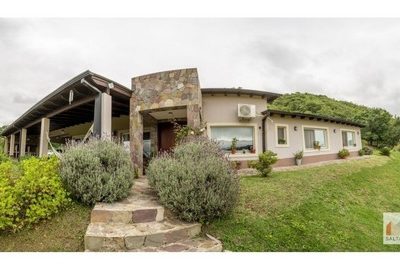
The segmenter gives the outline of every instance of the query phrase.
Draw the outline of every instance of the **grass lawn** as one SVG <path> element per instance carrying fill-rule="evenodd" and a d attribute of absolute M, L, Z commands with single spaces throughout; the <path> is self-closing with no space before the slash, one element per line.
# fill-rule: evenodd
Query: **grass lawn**
<path fill-rule="evenodd" d="M 16 233 L 0 233 L 0 251 L 84 251 L 84 235 L 90 219 L 91 208 L 74 203 L 67 209 L 50 219 L 39 223 L 30 228 L 26 228 Z"/>
<path fill-rule="evenodd" d="M 256 176 L 241 178 L 241 192 L 239 204 L 234 213 L 224 219 L 215 221 L 206 227 L 207 232 L 223 241 L 225 249 L 233 251 L 400 251 L 400 245 L 383 245 L 383 212 L 400 212 L 400 153 L 393 153 L 391 157 L 379 156 L 374 155 L 369 159 L 341 163 L 293 171 L 273 172 L 269 178 L 263 178 Z"/>

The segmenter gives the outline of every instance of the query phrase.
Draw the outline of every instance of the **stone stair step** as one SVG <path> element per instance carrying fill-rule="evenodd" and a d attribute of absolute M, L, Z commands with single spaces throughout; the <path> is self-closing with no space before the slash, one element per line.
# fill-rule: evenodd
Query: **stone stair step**
<path fill-rule="evenodd" d="M 109 204 L 97 203 L 91 213 L 91 223 L 126 223 L 124 224 L 134 223 L 159 222 L 164 220 L 164 207 L 158 205 L 150 206 L 139 206 L 135 204 L 118 204 L 120 203 Z"/>
<path fill-rule="evenodd" d="M 192 224 L 182 222 L 175 220 L 165 220 L 162 222 L 138 223 L 134 224 L 112 223 L 90 223 L 85 235 L 85 249 L 89 251 L 122 251 L 142 248 L 145 247 L 157 247 L 192 238 L 198 235 L 201 231 L 201 225 L 197 223 Z"/>
<path fill-rule="evenodd" d="M 156 222 L 161 222 L 164 218 L 164 207 L 159 204 L 154 196 L 141 193 L 133 193 L 131 196 L 119 202 L 113 203 L 97 203 L 91 213 L 91 223 L 135 223 Z"/>
<path fill-rule="evenodd" d="M 159 247 L 144 247 L 137 249 L 129 250 L 135 252 L 221 252 L 223 248 L 222 243 L 214 238 L 210 237 L 197 237 L 195 238 L 178 241 L 174 243 L 166 244 Z"/>

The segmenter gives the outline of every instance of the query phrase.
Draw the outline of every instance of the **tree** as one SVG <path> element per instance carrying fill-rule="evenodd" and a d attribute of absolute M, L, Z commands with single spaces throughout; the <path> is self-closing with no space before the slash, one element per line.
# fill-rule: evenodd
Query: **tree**
<path fill-rule="evenodd" d="M 362 129 L 363 137 L 371 145 L 378 146 L 384 146 L 388 142 L 392 142 L 387 139 L 390 135 L 392 115 L 384 109 L 374 108 L 366 113 L 366 127 Z"/>
<path fill-rule="evenodd" d="M 386 146 L 391 148 L 395 146 L 400 143 L 400 118 L 398 117 L 396 117 L 391 120 L 389 129 L 384 136 L 383 141 L 384 139 L 382 146 Z"/>
<path fill-rule="evenodd" d="M 367 141 L 370 145 L 377 146 L 387 146 L 392 147 L 400 142 L 400 120 L 398 117 L 394 117 L 387 111 L 381 108 L 372 108 L 344 101 L 336 100 L 323 95 L 316 95 L 308 93 L 301 93 L 297 92 L 290 94 L 286 94 L 276 99 L 269 106 L 270 109 L 308 113 L 332 117 L 342 118 L 352 120 L 364 124 L 366 127 L 362 129 L 362 138 Z"/>

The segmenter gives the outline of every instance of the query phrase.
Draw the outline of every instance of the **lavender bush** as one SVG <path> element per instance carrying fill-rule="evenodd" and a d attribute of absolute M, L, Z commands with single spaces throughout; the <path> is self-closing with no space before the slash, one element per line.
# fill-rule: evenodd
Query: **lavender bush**
<path fill-rule="evenodd" d="M 216 143 L 204 137 L 194 136 L 186 139 L 176 146 L 172 153 L 161 155 L 150 162 L 147 172 L 148 178 L 150 183 L 158 193 L 161 203 L 173 212 L 181 219 L 187 221 L 196 221 L 207 222 L 211 220 L 225 215 L 231 211 L 237 202 L 239 191 L 239 179 L 221 150 Z"/>
<path fill-rule="evenodd" d="M 85 204 L 93 204 L 97 202 L 112 202 L 126 197 L 129 195 L 134 179 L 134 171 L 130 157 L 128 152 L 120 145 L 111 141 L 92 139 L 87 143 L 73 143 L 68 145 L 66 150 L 61 159 L 61 175 L 65 187 L 72 196 L 79 201 Z"/>

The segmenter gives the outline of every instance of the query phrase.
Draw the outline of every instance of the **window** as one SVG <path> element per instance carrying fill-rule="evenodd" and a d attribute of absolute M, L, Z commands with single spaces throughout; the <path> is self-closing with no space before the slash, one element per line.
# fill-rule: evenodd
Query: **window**
<path fill-rule="evenodd" d="M 288 146 L 289 143 L 288 138 L 288 125 L 276 125 L 276 146 Z"/>
<path fill-rule="evenodd" d="M 342 131 L 342 136 L 343 146 L 346 147 L 355 147 L 356 145 L 355 132 L 353 131 Z"/>
<path fill-rule="evenodd" d="M 232 139 L 235 138 L 237 139 L 237 143 L 236 147 L 237 151 L 254 151 L 254 127 L 244 126 L 210 126 L 211 135 L 211 139 L 217 141 L 222 149 L 226 151 L 230 151 L 231 149 Z"/>
<path fill-rule="evenodd" d="M 304 128 L 304 137 L 305 149 L 310 150 L 321 149 L 328 149 L 328 138 L 327 129 L 319 128 Z"/>

